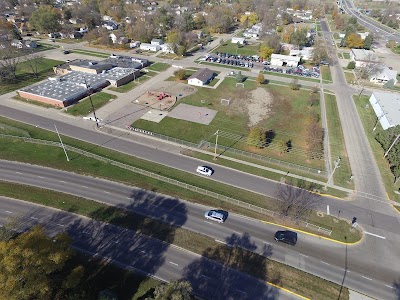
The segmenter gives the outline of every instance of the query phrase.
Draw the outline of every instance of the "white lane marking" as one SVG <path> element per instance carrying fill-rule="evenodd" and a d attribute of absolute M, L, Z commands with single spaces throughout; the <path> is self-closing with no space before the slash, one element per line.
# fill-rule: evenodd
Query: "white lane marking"
<path fill-rule="evenodd" d="M 6 213 L 10 214 L 14 213 L 10 211 L 5 211 Z"/>
<path fill-rule="evenodd" d="M 175 263 L 170 261 L 169 263 L 173 265 L 177 266 L 179 265 Z"/>
<path fill-rule="evenodd" d="M 204 221 L 204 222 L 209 224 L 212 225 L 212 223 L 208 221 Z"/>
<path fill-rule="evenodd" d="M 372 233 L 364 231 L 365 234 L 376 237 L 383 239 L 386 239 L 386 237 L 382 236 Z"/>
<path fill-rule="evenodd" d="M 142 250 L 141 249 L 140 253 L 146 253 L 146 251 Z"/>
<path fill-rule="evenodd" d="M 30 217 L 31 219 L 38 220 L 38 218 L 36 217 Z"/>
<path fill-rule="evenodd" d="M 323 261 L 320 262 L 326 265 L 328 265 L 330 264 Z"/>
<path fill-rule="evenodd" d="M 224 244 L 228 244 L 226 242 L 216 239 L 215 240 L 216 242 Z"/>
<path fill-rule="evenodd" d="M 237 291 L 243 294 L 247 295 L 247 293 L 241 290 L 237 289 L 236 288 Z"/>
<path fill-rule="evenodd" d="M 66 225 L 59 224 L 57 223 L 58 226 L 64 227 Z"/>
<path fill-rule="evenodd" d="M 309 256 L 303 254 L 299 254 L 300 256 L 304 256 L 304 257 L 308 258 Z"/>
<path fill-rule="evenodd" d="M 17 171 L 14 173 L 21 174 L 23 173 Z"/>
<path fill-rule="evenodd" d="M 206 278 L 209 279 L 213 279 L 210 277 L 202 274 L 201 276 Z"/>
<path fill-rule="evenodd" d="M 330 215 L 330 209 L 328 204 L 327 207 L 327 215 Z"/>
<path fill-rule="evenodd" d="M 63 180 L 59 180 L 60 182 L 65 183 L 67 182 Z"/>
<path fill-rule="evenodd" d="M 88 189 L 88 187 L 87 186 L 81 185 L 81 187 Z"/>
<path fill-rule="evenodd" d="M 364 276 L 361 276 L 362 278 L 372 281 L 372 279 Z"/>
<path fill-rule="evenodd" d="M 110 192 L 106 191 L 104 191 L 104 193 L 108 194 L 112 194 Z"/>
<path fill-rule="evenodd" d="M 389 285 L 384 285 L 389 288 L 393 289 L 395 288 Z"/>
<path fill-rule="evenodd" d="M 237 231 L 232 231 L 235 233 L 240 235 L 241 233 Z"/>
<path fill-rule="evenodd" d="M 40 176 L 36 176 L 42 179 L 44 179 L 46 177 Z"/>
<path fill-rule="evenodd" d="M 264 243 L 270 245 L 270 243 L 265 241 L 264 242 Z"/>

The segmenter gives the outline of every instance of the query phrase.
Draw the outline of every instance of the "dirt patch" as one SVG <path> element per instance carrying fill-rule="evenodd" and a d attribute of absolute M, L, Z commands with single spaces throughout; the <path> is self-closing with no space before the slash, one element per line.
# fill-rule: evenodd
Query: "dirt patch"
<path fill-rule="evenodd" d="M 273 95 L 263 88 L 257 88 L 251 92 L 251 98 L 250 103 L 247 104 L 247 107 L 249 119 L 249 123 L 248 124 L 250 128 L 256 125 L 261 121 L 268 117 L 270 110 L 270 106 L 273 100 Z"/>

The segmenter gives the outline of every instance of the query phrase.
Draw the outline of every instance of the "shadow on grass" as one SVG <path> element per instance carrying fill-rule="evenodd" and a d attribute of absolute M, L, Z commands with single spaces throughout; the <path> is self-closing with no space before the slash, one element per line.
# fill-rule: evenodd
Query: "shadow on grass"
<path fill-rule="evenodd" d="M 275 299 L 279 296 L 277 289 L 264 284 L 267 279 L 267 257 L 270 257 L 272 253 L 272 247 L 266 244 L 260 249 L 252 242 L 248 233 L 246 233 L 241 236 L 236 234 L 227 237 L 221 245 L 213 248 L 209 248 L 202 254 L 203 256 L 189 265 L 184 270 L 184 278 L 192 283 L 195 293 L 205 299 Z M 253 253 L 256 251 L 262 254 Z"/>

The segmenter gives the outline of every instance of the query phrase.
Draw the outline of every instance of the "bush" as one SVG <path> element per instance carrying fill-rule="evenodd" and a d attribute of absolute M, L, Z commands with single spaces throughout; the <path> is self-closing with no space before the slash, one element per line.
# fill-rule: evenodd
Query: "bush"
<path fill-rule="evenodd" d="M 180 80 L 184 80 L 186 76 L 185 71 L 184 69 L 179 69 L 175 71 L 174 74 L 175 78 Z"/>
<path fill-rule="evenodd" d="M 239 71 L 236 76 L 236 81 L 237 83 L 241 83 L 244 82 L 245 78 L 242 74 L 241 71 Z"/>
<path fill-rule="evenodd" d="M 356 64 L 355 63 L 354 61 L 350 61 L 347 66 L 347 69 L 355 69 Z"/>
<path fill-rule="evenodd" d="M 299 84 L 297 79 L 294 79 L 290 84 L 290 88 L 293 90 L 299 90 L 300 88 L 300 84 Z"/>
<path fill-rule="evenodd" d="M 264 74 L 263 74 L 260 72 L 256 79 L 257 83 L 262 84 L 266 81 L 265 80 Z"/>

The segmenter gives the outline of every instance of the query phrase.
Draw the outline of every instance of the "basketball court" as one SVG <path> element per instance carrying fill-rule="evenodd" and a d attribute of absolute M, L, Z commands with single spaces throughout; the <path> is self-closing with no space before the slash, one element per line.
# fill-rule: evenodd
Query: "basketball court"
<path fill-rule="evenodd" d="M 190 105 L 181 103 L 176 106 L 171 112 L 169 112 L 168 116 L 173 118 L 180 119 L 205 125 L 209 125 L 216 115 L 218 111 L 207 108 L 195 106 Z"/>

